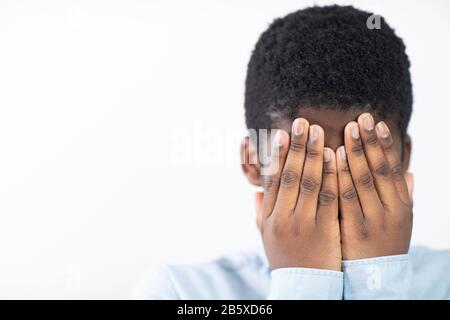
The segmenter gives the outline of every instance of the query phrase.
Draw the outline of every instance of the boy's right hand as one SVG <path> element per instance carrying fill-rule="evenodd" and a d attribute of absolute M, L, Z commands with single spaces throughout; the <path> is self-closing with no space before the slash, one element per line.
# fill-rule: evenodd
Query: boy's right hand
<path fill-rule="evenodd" d="M 341 271 L 341 263 L 340 228 L 338 217 L 338 189 L 336 163 L 336 156 L 332 149 L 324 148 L 324 133 L 322 128 L 317 125 L 310 126 L 307 120 L 298 117 L 293 124 L 291 142 L 289 136 L 286 132 L 279 130 L 272 145 L 271 164 L 273 171 L 270 175 L 264 176 L 264 193 L 257 193 L 256 197 L 257 219 L 259 229 L 261 233 L 266 254 L 272 269 L 291 267 L 316 268 Z"/>

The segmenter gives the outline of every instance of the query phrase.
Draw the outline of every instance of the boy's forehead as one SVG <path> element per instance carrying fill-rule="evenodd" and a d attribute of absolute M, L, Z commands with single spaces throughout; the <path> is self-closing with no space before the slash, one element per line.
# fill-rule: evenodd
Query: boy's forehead
<path fill-rule="evenodd" d="M 356 121 L 358 117 L 364 111 L 358 110 L 347 110 L 345 111 L 327 108 L 313 108 L 301 108 L 298 112 L 297 117 L 301 117 L 305 118 L 312 124 L 318 124 L 325 130 L 344 132 L 343 131 L 347 123 L 351 121 Z"/>
<path fill-rule="evenodd" d="M 296 118 L 301 117 L 307 119 L 310 124 L 315 124 L 319 125 L 324 129 L 325 137 L 325 146 L 329 147 L 335 150 L 340 146 L 344 144 L 343 133 L 344 135 L 344 129 L 347 124 L 352 121 L 356 121 L 359 115 L 365 112 L 370 112 L 370 110 L 355 109 L 345 110 L 338 110 L 333 108 L 319 107 L 321 108 L 303 107 L 299 109 Z M 286 119 L 279 123 L 280 128 L 290 133 L 293 119 L 292 120 Z M 397 128 L 393 128 L 393 123 L 386 121 L 395 139 L 397 135 Z M 374 113 L 375 122 L 383 120 L 378 118 Z"/>

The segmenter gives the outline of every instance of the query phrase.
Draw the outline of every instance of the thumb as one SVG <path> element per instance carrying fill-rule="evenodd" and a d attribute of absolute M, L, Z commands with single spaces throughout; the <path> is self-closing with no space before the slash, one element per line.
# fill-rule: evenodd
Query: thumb
<path fill-rule="evenodd" d="M 254 200 L 256 212 L 257 213 L 256 220 L 257 226 L 260 231 L 261 231 L 262 219 L 263 198 L 263 192 L 256 192 L 255 195 Z"/>
<path fill-rule="evenodd" d="M 414 177 L 412 173 L 408 172 L 407 171 L 404 175 L 408 190 L 411 201 L 412 201 L 413 197 L 414 185 Z"/>

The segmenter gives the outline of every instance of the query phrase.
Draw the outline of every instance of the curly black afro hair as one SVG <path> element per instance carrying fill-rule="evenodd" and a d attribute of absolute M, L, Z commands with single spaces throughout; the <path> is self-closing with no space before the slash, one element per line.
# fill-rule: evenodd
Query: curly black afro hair
<path fill-rule="evenodd" d="M 274 123 L 273 115 L 281 116 L 292 121 L 302 106 L 334 108 L 345 111 L 354 108 L 366 109 L 383 119 L 394 119 L 398 124 L 402 138 L 406 132 L 412 109 L 412 88 L 409 69 L 410 65 L 403 41 L 397 36 L 392 28 L 380 16 L 380 28 L 370 29 L 366 23 L 371 13 L 365 12 L 350 6 L 334 6 L 312 7 L 297 11 L 282 18 L 276 19 L 260 37 L 256 44 L 248 65 L 245 93 L 245 111 L 247 128 L 256 129 L 270 129 Z"/>

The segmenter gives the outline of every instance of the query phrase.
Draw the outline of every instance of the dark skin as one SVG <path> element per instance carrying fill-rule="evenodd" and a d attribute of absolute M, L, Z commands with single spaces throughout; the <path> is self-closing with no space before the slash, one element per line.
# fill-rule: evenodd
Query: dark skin
<path fill-rule="evenodd" d="M 282 123 L 272 146 L 276 151 L 270 162 L 278 165 L 267 176 L 261 177 L 259 164 L 243 163 L 243 169 L 250 182 L 264 187 L 264 193 L 256 193 L 257 222 L 271 268 L 299 267 L 341 270 L 342 260 L 350 260 L 407 253 L 411 236 L 412 220 L 411 176 L 406 173 L 409 163 L 411 147 L 410 138 L 406 137 L 402 142 L 398 131 L 389 129 L 388 124 L 373 118 L 370 114 L 359 111 L 345 112 L 304 108 L 293 124 Z M 246 138 L 242 151 L 244 157 L 254 157 L 255 150 Z"/>
<path fill-rule="evenodd" d="M 307 119 L 310 125 L 316 124 L 322 127 L 325 133 L 325 147 L 328 147 L 336 151 L 338 147 L 344 145 L 344 130 L 346 125 L 351 121 L 356 121 L 359 115 L 365 112 L 360 110 L 346 111 L 345 112 L 332 109 L 326 109 L 322 110 L 315 108 L 304 107 L 300 109 L 297 117 Z M 376 117 L 374 117 L 375 123 L 384 120 L 390 129 L 394 140 L 394 146 L 400 157 L 401 156 L 402 146 L 405 148 L 405 155 L 402 164 L 404 171 L 407 171 L 409 166 L 411 147 L 411 140 L 409 136 L 406 136 L 404 140 L 403 145 L 400 138 L 400 133 L 395 122 L 390 121 Z M 291 132 L 292 121 L 287 120 L 281 120 L 278 126 L 275 126 L 274 128 L 283 130 L 289 133 Z"/>

